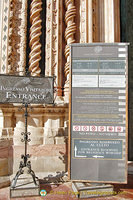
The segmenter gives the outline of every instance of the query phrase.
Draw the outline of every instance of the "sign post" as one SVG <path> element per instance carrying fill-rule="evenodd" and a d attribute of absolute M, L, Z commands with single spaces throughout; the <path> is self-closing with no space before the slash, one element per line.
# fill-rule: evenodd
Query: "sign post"
<path fill-rule="evenodd" d="M 18 76 L 0 75 L 0 103 L 22 103 L 25 110 L 24 116 L 25 118 L 25 132 L 20 133 L 23 135 L 23 139 L 20 141 L 24 142 L 24 153 L 21 157 L 23 161 L 20 161 L 19 168 L 19 169 L 16 174 L 11 183 L 10 192 L 10 196 L 13 197 L 28 196 L 32 196 L 39 195 L 40 193 L 39 181 L 31 167 L 31 162 L 27 159 L 31 156 L 27 153 L 27 145 L 29 141 L 30 143 L 29 135 L 32 134 L 28 132 L 27 128 L 28 122 L 27 123 L 28 115 L 28 108 L 30 103 L 35 104 L 53 104 L 54 102 L 54 81 L 53 77 L 40 77 L 22 76 Z M 24 175 L 23 177 L 20 175 Z"/>
<path fill-rule="evenodd" d="M 92 44 L 71 44 L 71 92 L 70 121 L 70 135 L 69 133 L 70 143 L 69 176 L 71 180 L 78 181 L 84 181 L 107 183 L 127 183 L 127 166 L 128 124 L 128 72 L 127 68 L 128 52 L 128 44 L 124 43 L 102 44 L 94 43 Z"/>

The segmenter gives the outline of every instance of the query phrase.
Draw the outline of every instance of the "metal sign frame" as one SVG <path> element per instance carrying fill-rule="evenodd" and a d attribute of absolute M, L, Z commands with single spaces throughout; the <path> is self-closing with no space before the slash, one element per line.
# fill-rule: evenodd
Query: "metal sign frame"
<path fill-rule="evenodd" d="M 54 77 L 44 77 L 46 76 L 40 77 L 28 76 L 28 71 L 26 71 L 27 76 L 4 75 L 0 75 L 0 103 L 6 103 L 4 104 L 15 103 L 22 103 L 22 106 L 20 110 L 24 107 L 25 107 L 25 111 L 24 115 L 25 119 L 25 131 L 20 134 L 23 135 L 23 139 L 20 140 L 25 143 L 24 144 L 24 150 L 25 148 L 24 154 L 21 155 L 21 159 L 24 161 L 20 161 L 19 168 L 19 169 L 16 173 L 16 174 L 11 183 L 10 190 L 10 196 L 12 197 L 14 192 L 18 187 L 17 183 L 19 176 L 25 173 L 24 169 L 22 168 L 27 168 L 28 169 L 27 173 L 32 177 L 34 185 L 33 188 L 34 186 L 38 192 L 40 187 L 38 179 L 35 174 L 31 167 L 31 162 L 27 159 L 31 157 L 30 156 L 27 152 L 27 144 L 32 140 L 28 137 L 31 133 L 27 131 L 27 126 L 28 124 L 27 119 L 29 115 L 28 114 L 28 108 L 30 103 L 35 104 L 54 104 Z M 7 99 L 4 97 L 8 97 Z"/>
<path fill-rule="evenodd" d="M 73 100 L 72 91 L 72 80 L 73 82 L 72 73 L 72 63 L 73 59 L 72 50 L 73 47 L 87 47 L 91 46 L 92 47 L 97 47 L 97 51 L 100 51 L 100 48 L 104 46 L 119 46 L 121 49 L 123 46 L 127 46 L 125 47 L 128 48 L 129 43 L 112 43 L 114 44 L 108 43 L 110 44 L 104 43 L 94 43 L 90 44 L 72 44 L 70 47 L 70 53 L 71 57 L 70 64 L 70 93 L 69 112 L 69 129 L 68 154 L 68 170 L 69 178 L 74 181 L 90 182 L 109 183 L 127 183 L 127 173 L 128 165 L 127 167 L 128 155 L 128 59 L 126 54 L 126 73 L 125 77 L 126 81 L 125 89 L 126 91 L 125 95 L 126 101 L 126 113 L 125 111 L 126 118 L 125 133 L 126 131 L 125 140 L 126 140 L 125 145 L 125 153 L 124 157 L 125 161 L 124 171 L 125 175 L 125 180 L 121 181 L 117 180 L 114 181 L 110 180 L 107 181 L 103 180 L 96 180 L 98 179 L 93 180 L 88 177 L 88 179 L 87 180 L 83 178 L 77 179 L 79 178 L 75 179 L 72 178 L 72 174 L 75 169 L 72 169 L 72 163 L 74 158 L 73 157 L 74 151 L 73 140 L 75 139 L 72 134 L 72 122 L 73 118 L 72 113 L 72 98 Z M 94 166 L 95 168 L 95 165 L 101 158 L 96 157 L 90 160 L 95 163 Z M 91 158 L 84 158 L 82 157 L 81 159 L 83 163 L 85 159 L 87 160 L 87 159 L 89 160 Z M 80 162 L 77 157 L 77 165 L 80 165 Z M 103 136 L 102 138 L 97 138 L 97 140 L 104 140 Z M 82 168 L 80 169 L 84 171 L 85 174 L 86 170 L 85 167 L 83 170 Z M 85 140 L 85 138 L 80 137 L 80 139 Z M 87 170 L 89 170 L 89 164 L 87 167 Z M 90 138 L 85 137 L 89 140 Z M 113 141 L 113 138 L 109 139 L 111 140 L 112 139 Z M 88 58 L 89 60 L 89 56 L 88 54 Z M 123 149 L 123 145 L 122 143 L 122 147 Z M 107 86 L 106 90 L 108 88 Z M 109 160 L 109 159 L 110 158 L 106 159 Z M 79 84 L 80 86 L 80 83 Z M 77 137 L 76 138 L 77 140 Z M 122 140 L 123 142 L 123 139 Z M 97 162 L 94 162 L 95 161 Z"/>

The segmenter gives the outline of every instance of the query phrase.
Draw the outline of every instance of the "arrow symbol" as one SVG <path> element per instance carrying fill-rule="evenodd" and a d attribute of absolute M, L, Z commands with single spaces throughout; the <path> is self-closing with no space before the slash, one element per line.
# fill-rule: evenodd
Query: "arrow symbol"
<path fill-rule="evenodd" d="M 76 144 L 74 149 L 75 153 L 75 157 L 77 157 L 77 149 Z"/>
<path fill-rule="evenodd" d="M 104 156 L 102 156 L 94 155 L 93 158 L 104 158 Z"/>
<path fill-rule="evenodd" d="M 75 153 L 75 157 L 84 157 L 84 158 L 88 156 L 77 155 L 77 148 L 76 144 L 74 149 Z"/>

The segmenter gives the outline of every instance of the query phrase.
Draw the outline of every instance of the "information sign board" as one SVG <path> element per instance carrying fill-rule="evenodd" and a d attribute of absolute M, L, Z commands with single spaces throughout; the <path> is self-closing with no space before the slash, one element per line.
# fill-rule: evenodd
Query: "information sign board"
<path fill-rule="evenodd" d="M 54 100 L 53 89 L 53 77 L 40 77 L 24 76 L 20 76 L 4 75 L 0 75 L 0 103 L 35 103 L 40 104 L 38 103 L 52 104 Z"/>
<path fill-rule="evenodd" d="M 124 43 L 102 44 L 95 43 L 91 44 L 71 44 L 71 92 L 70 121 L 70 152 L 69 167 L 70 171 L 69 175 L 71 180 L 80 181 L 123 183 L 127 183 L 127 143 L 128 133 L 127 129 L 128 125 L 127 113 L 128 103 L 127 97 L 128 85 L 127 61 L 128 55 L 128 44 Z"/>

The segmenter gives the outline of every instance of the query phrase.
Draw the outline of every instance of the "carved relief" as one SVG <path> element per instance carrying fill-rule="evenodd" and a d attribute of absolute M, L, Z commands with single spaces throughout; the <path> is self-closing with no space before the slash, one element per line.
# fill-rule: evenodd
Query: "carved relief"
<path fill-rule="evenodd" d="M 50 60 L 51 54 L 51 50 L 50 52 L 51 46 L 51 24 L 52 26 L 51 22 L 52 24 L 51 13 L 51 6 L 52 8 L 51 1 L 49 0 L 47 2 L 47 9 L 46 13 L 47 11 L 46 22 L 46 64 L 45 73 L 47 76 L 51 75 L 51 58 Z"/>
<path fill-rule="evenodd" d="M 20 52 L 21 56 L 20 57 L 19 68 L 19 72 L 23 72 L 25 71 L 26 63 L 26 43 L 27 37 L 26 39 L 27 29 L 27 0 L 21 0 L 22 4 L 21 13 L 20 12 L 21 16 L 19 17 L 21 17 L 20 36 Z"/>
<path fill-rule="evenodd" d="M 100 39 L 99 32 L 99 15 L 98 17 L 99 13 L 98 11 L 99 9 L 99 4 L 97 3 L 100 3 L 96 0 L 93 0 L 92 4 L 93 14 L 93 42 L 100 42 L 99 37 Z"/>
<path fill-rule="evenodd" d="M 76 42 L 75 41 L 74 35 L 76 32 L 76 25 L 74 19 L 76 15 L 76 9 L 74 4 L 74 0 L 65 0 L 65 4 L 67 9 L 65 16 L 65 21 L 67 26 L 65 31 L 65 35 L 66 43 L 67 43 L 65 49 L 65 56 L 67 61 L 65 65 L 65 75 L 66 79 L 65 86 L 65 96 L 69 95 L 68 94 L 69 80 L 68 74 L 69 76 L 69 70 L 70 60 L 69 49 L 70 51 L 69 44 Z"/>
<path fill-rule="evenodd" d="M 46 30 L 46 65 L 45 74 L 48 75 L 52 76 L 54 75 L 56 76 L 56 80 L 55 87 L 57 90 L 57 94 L 58 96 L 62 96 L 62 54 L 62 22 L 63 24 L 62 17 L 63 1 L 59 0 L 49 0 L 47 3 L 47 11 Z"/>
<path fill-rule="evenodd" d="M 86 0 L 81 0 L 80 3 L 80 14 L 81 18 L 80 23 L 80 36 L 81 34 L 80 38 L 80 42 L 83 43 L 87 42 L 86 39 L 86 35 L 87 33 L 85 29 L 86 29 L 86 22 L 87 24 L 86 15 L 86 10 L 87 12 L 86 8 L 87 10 L 86 5 Z"/>
<path fill-rule="evenodd" d="M 40 17 L 40 13 L 42 9 L 42 4 L 41 0 L 35 1 L 37 0 L 32 0 L 30 10 L 30 21 L 31 25 L 30 32 L 30 45 L 31 51 L 29 57 L 29 70 L 31 73 L 31 75 L 36 76 L 40 75 L 41 70 L 39 66 L 39 62 L 41 59 L 41 44 L 39 40 L 40 40 L 40 35 L 42 34 L 41 29 L 42 28 L 41 23 L 42 21 Z"/>
<path fill-rule="evenodd" d="M 8 57 L 8 73 L 15 73 L 17 72 L 24 73 L 25 69 L 26 57 L 26 33 L 27 9 L 27 1 L 25 0 L 24 1 L 20 0 L 11 0 L 10 11 L 9 37 Z"/>
<path fill-rule="evenodd" d="M 53 34 L 51 35 L 52 49 L 52 64 L 51 62 L 52 66 L 51 65 L 52 69 L 52 75 L 55 75 L 57 62 L 57 50 L 58 52 L 57 45 L 57 40 L 53 40 L 53 36 L 56 36 L 56 38 L 58 34 L 57 31 L 57 26 L 58 20 L 56 16 L 57 16 L 57 2 L 59 0 L 55 0 L 54 2 L 53 0 L 52 7 L 52 14 L 51 12 L 52 16 L 52 20 L 53 18 L 52 23 L 52 32 Z M 56 9 L 56 12 L 53 11 L 55 11 Z"/>

